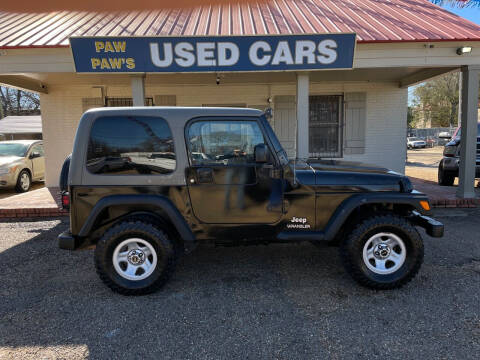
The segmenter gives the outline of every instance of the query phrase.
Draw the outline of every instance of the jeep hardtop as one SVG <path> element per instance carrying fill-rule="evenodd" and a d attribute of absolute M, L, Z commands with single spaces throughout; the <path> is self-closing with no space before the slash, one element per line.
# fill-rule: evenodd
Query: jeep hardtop
<path fill-rule="evenodd" d="M 397 288 L 411 280 L 419 270 L 423 259 L 423 241 L 415 226 L 423 227 L 431 237 L 443 236 L 443 224 L 428 217 L 430 207 L 427 196 L 414 190 L 407 177 L 384 168 L 337 160 L 303 159 L 289 160 L 263 112 L 254 109 L 230 108 L 130 107 L 126 108 L 105 108 L 89 110 L 82 116 L 75 139 L 72 155 L 65 162 L 60 182 L 64 192 L 63 199 L 70 209 L 70 230 L 59 235 L 59 248 L 73 250 L 95 247 L 95 265 L 100 278 L 113 290 L 126 295 L 147 294 L 161 287 L 172 273 L 179 256 L 193 250 L 198 243 L 209 241 L 224 245 L 310 242 L 314 244 L 338 245 L 347 272 L 362 285 L 378 289 Z"/>

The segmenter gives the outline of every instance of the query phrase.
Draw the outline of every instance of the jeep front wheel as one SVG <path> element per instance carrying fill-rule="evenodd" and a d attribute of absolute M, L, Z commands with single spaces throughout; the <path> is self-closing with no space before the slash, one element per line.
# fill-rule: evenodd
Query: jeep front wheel
<path fill-rule="evenodd" d="M 114 291 L 126 295 L 141 295 L 153 292 L 165 284 L 173 271 L 175 264 L 175 251 L 172 243 L 166 234 L 152 224 L 138 221 L 125 221 L 109 229 L 99 241 L 95 251 L 95 262 L 97 271 L 102 281 Z"/>
<path fill-rule="evenodd" d="M 344 240 L 341 249 L 341 256 L 347 271 L 357 282 L 364 286 L 375 289 L 388 289 L 399 288 L 411 280 L 417 273 L 423 261 L 424 252 L 422 239 L 416 229 L 405 218 L 388 214 L 389 215 L 374 216 L 366 219 L 353 228 Z"/>

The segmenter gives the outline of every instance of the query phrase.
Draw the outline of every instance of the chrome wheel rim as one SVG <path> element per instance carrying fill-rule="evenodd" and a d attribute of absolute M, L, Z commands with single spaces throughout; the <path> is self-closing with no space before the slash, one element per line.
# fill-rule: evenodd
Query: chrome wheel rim
<path fill-rule="evenodd" d="M 30 185 L 30 180 L 29 175 L 25 172 L 23 172 L 20 176 L 20 183 L 22 190 L 24 190 L 25 191 L 29 189 Z"/>
<path fill-rule="evenodd" d="M 112 259 L 114 267 L 118 274 L 123 278 L 134 281 L 140 281 L 150 276 L 156 268 L 157 262 L 157 256 L 156 252 L 151 244 L 145 240 L 138 238 L 131 238 L 123 241 L 115 248 Z"/>
<path fill-rule="evenodd" d="M 381 232 L 374 235 L 368 239 L 363 248 L 363 260 L 368 269 L 377 274 L 385 275 L 392 274 L 402 267 L 406 259 L 407 252 L 406 247 L 402 239 L 394 233 Z"/>

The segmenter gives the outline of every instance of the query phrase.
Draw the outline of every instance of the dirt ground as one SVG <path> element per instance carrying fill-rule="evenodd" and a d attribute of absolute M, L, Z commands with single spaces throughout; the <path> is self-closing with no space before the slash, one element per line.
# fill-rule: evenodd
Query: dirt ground
<path fill-rule="evenodd" d="M 443 146 L 438 146 L 433 148 L 417 149 L 407 150 L 407 159 L 405 171 L 407 176 L 430 181 L 437 183 L 437 178 L 438 166 L 442 158 L 443 150 Z M 458 185 L 458 178 L 456 178 L 455 185 Z"/>

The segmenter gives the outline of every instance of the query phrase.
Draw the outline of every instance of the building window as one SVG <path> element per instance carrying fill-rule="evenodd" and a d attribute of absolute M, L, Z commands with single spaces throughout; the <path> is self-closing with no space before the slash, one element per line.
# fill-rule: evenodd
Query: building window
<path fill-rule="evenodd" d="M 129 97 L 106 97 L 105 100 L 105 106 L 110 107 L 129 107 L 133 106 L 133 99 Z M 153 98 L 149 97 L 150 98 L 145 98 L 145 106 L 153 106 Z"/>
<path fill-rule="evenodd" d="M 166 120 L 156 117 L 144 117 L 110 116 L 98 118 L 93 124 L 88 147 L 87 162 L 87 169 L 93 174 L 132 175 L 164 174 L 173 172 L 176 166 L 176 159 L 172 134 Z"/>
<path fill-rule="evenodd" d="M 309 152 L 311 157 L 342 157 L 343 129 L 343 96 L 335 95 L 322 96 L 310 96 L 309 101 Z"/>

